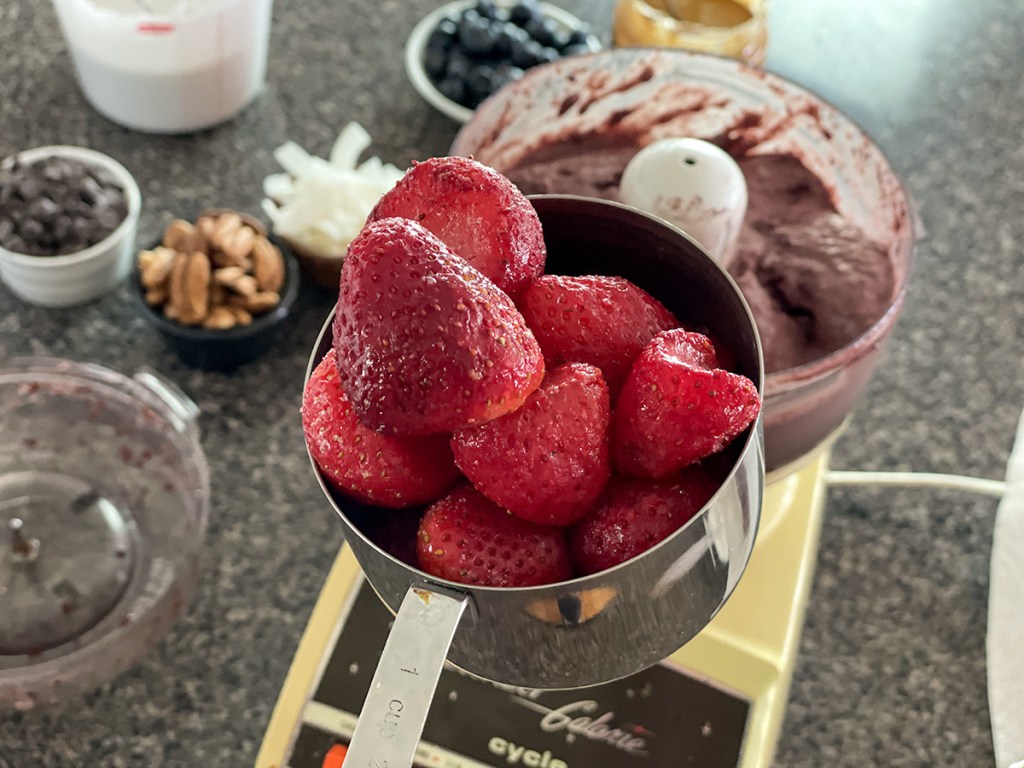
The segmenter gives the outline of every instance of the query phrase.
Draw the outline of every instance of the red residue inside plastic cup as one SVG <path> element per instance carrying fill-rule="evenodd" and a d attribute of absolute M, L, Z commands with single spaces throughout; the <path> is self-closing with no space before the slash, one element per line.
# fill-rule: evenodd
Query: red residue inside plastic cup
<path fill-rule="evenodd" d="M 167 22 L 141 22 L 135 27 L 140 34 L 159 35 L 166 34 L 173 32 L 175 27 L 174 24 Z"/>

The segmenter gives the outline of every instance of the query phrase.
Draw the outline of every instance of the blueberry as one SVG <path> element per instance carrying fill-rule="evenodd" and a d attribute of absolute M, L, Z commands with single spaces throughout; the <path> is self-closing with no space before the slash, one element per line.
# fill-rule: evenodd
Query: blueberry
<path fill-rule="evenodd" d="M 481 64 L 475 66 L 470 72 L 466 81 L 469 90 L 472 95 L 481 101 L 490 95 L 495 89 L 495 69 L 489 65 Z"/>
<path fill-rule="evenodd" d="M 576 55 L 592 53 L 591 48 L 585 44 L 570 44 L 561 51 L 562 56 L 565 57 Z"/>
<path fill-rule="evenodd" d="M 494 80 L 495 90 L 499 89 L 505 85 L 521 78 L 525 73 L 523 69 L 507 64 L 502 64 L 495 68 L 494 75 Z"/>
<path fill-rule="evenodd" d="M 459 40 L 462 47 L 469 55 L 483 56 L 491 52 L 495 46 L 497 38 L 497 31 L 496 26 L 473 11 L 469 11 L 463 17 L 459 25 Z"/>
<path fill-rule="evenodd" d="M 567 43 L 567 37 L 563 30 L 550 19 L 538 19 L 528 23 L 524 28 L 529 35 L 543 46 L 552 47 L 557 47 L 560 41 Z"/>
<path fill-rule="evenodd" d="M 459 50 L 454 50 L 449 54 L 447 65 L 445 72 L 445 79 L 453 79 L 462 81 L 467 77 L 470 70 L 473 65 L 469 58 Z"/>
<path fill-rule="evenodd" d="M 551 41 L 550 46 L 560 51 L 569 45 L 569 34 L 561 28 L 553 27 L 551 31 Z"/>
<path fill-rule="evenodd" d="M 499 57 L 506 58 L 510 56 L 513 48 L 514 42 L 518 40 L 520 43 L 524 43 L 530 39 L 523 29 L 511 23 L 505 23 L 500 26 L 498 30 L 494 48 L 494 54 Z"/>
<path fill-rule="evenodd" d="M 464 106 L 469 106 L 468 94 L 466 90 L 466 82 L 452 78 L 444 78 L 441 82 L 437 84 L 437 88 L 445 98 L 448 98 Z"/>
<path fill-rule="evenodd" d="M 435 29 L 450 37 L 454 40 L 458 35 L 458 28 L 459 16 L 449 16 L 442 19 Z"/>
<path fill-rule="evenodd" d="M 523 28 L 531 38 L 543 44 L 543 41 L 538 37 L 543 38 L 545 35 L 544 19 L 536 18 L 529 21 L 523 25 Z"/>
<path fill-rule="evenodd" d="M 542 47 L 539 56 L 539 63 L 548 63 L 556 61 L 561 57 L 559 51 L 551 47 Z"/>
<path fill-rule="evenodd" d="M 534 40 L 529 39 L 525 41 L 513 41 L 513 44 L 510 56 L 511 63 L 516 66 L 525 69 L 529 68 L 537 64 L 542 60 L 543 53 L 543 47 Z"/>
<path fill-rule="evenodd" d="M 431 32 L 426 41 L 426 47 L 428 50 L 434 48 L 442 50 L 447 50 L 457 41 L 458 33 L 458 28 L 454 23 L 447 19 L 442 22 L 451 22 L 443 27 L 440 25 Z"/>
<path fill-rule="evenodd" d="M 509 10 L 509 16 L 510 20 L 520 26 L 524 26 L 531 21 L 538 20 L 542 17 L 539 9 L 536 4 L 535 0 L 521 0 Z"/>
<path fill-rule="evenodd" d="M 474 10 L 481 16 L 490 20 L 500 20 L 500 12 L 493 0 L 479 0 L 474 7 Z"/>
<path fill-rule="evenodd" d="M 436 48 L 427 48 L 423 56 L 423 65 L 426 72 L 431 79 L 435 81 L 441 79 L 444 75 L 447 67 L 448 55 L 444 49 Z"/>
<path fill-rule="evenodd" d="M 581 26 L 574 29 L 569 35 L 568 44 L 571 45 L 587 44 L 589 39 L 590 33 L 589 28 L 585 26 Z"/>
<path fill-rule="evenodd" d="M 438 50 L 446 50 L 452 47 L 457 39 L 455 35 L 450 35 L 439 30 L 434 30 L 427 38 L 427 51 L 434 47 Z"/>

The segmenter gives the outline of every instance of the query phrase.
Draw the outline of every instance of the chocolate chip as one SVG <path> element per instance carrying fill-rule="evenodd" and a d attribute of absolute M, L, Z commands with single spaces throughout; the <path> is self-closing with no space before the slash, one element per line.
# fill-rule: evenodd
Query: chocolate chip
<path fill-rule="evenodd" d="M 74 232 L 72 224 L 72 219 L 66 215 L 61 215 L 54 221 L 53 230 L 54 239 L 59 243 L 68 241 L 73 236 Z"/>
<path fill-rule="evenodd" d="M 58 182 L 73 176 L 73 170 L 69 163 L 59 159 L 57 159 L 45 167 L 43 171 L 43 176 L 49 181 L 54 182 Z"/>
<path fill-rule="evenodd" d="M 97 168 L 90 171 L 91 176 L 100 184 L 104 186 L 121 190 L 120 184 L 115 176 L 105 169 Z"/>
<path fill-rule="evenodd" d="M 0 200 L 4 214 L 0 221 L 0 246 L 9 250 L 36 255 L 53 255 L 70 253 L 101 241 L 117 228 L 127 215 L 128 207 L 125 192 L 113 174 L 74 159 L 54 157 L 27 164 L 10 157 L 0 163 Z"/>
<path fill-rule="evenodd" d="M 92 210 L 91 206 L 78 196 L 74 196 L 64 201 L 63 212 L 71 216 L 88 216 Z"/>
<path fill-rule="evenodd" d="M 81 199 L 91 206 L 96 205 L 102 194 L 102 187 L 94 178 L 87 176 L 82 181 L 79 188 Z"/>
<path fill-rule="evenodd" d="M 74 236 L 83 242 L 88 240 L 96 225 L 95 221 L 90 218 L 84 217 L 78 217 L 73 220 L 72 227 Z"/>
<path fill-rule="evenodd" d="M 123 217 L 119 216 L 118 212 L 112 208 L 109 207 L 96 210 L 95 221 L 99 223 L 103 228 L 109 231 L 113 231 L 119 224 Z"/>
<path fill-rule="evenodd" d="M 31 177 L 27 177 L 20 180 L 17 189 L 17 195 L 24 201 L 28 202 L 33 200 L 42 192 L 42 186 L 36 178 Z"/>
<path fill-rule="evenodd" d="M 54 220 L 60 212 L 61 208 L 57 203 L 45 196 L 41 196 L 30 203 L 27 209 L 27 215 L 45 224 Z"/>
<path fill-rule="evenodd" d="M 34 219 L 28 218 L 24 218 L 20 223 L 18 227 L 18 234 L 27 242 L 38 241 L 42 236 L 44 232 L 43 225 Z"/>

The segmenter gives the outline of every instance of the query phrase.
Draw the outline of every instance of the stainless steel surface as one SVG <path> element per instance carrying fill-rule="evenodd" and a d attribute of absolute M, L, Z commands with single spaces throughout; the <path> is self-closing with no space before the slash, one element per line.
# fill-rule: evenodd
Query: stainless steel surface
<path fill-rule="evenodd" d="M 466 596 L 449 596 L 438 592 L 410 588 L 406 594 L 387 640 L 351 740 L 346 760 L 350 765 L 385 766 L 396 768 L 412 765 L 416 751 L 450 644 L 468 604 Z"/>
<path fill-rule="evenodd" d="M 26 537 L 23 531 L 24 523 L 22 519 L 15 517 L 10 520 L 8 525 L 10 546 L 9 553 L 12 557 L 12 562 L 20 564 L 32 562 L 37 558 L 40 544 L 38 539 Z"/>
<path fill-rule="evenodd" d="M 721 455 L 720 461 L 732 467 L 726 481 L 706 507 L 680 530 L 641 556 L 608 571 L 554 585 L 519 589 L 478 588 L 437 580 L 387 554 L 360 529 L 361 506 L 330 492 L 320 473 L 317 478 L 340 516 L 347 539 L 373 588 L 394 613 L 412 586 L 429 590 L 435 585 L 468 595 L 475 611 L 463 619 L 448 659 L 469 672 L 496 682 L 538 688 L 571 688 L 609 681 L 649 667 L 671 654 L 704 627 L 730 595 L 747 563 L 759 521 L 764 475 L 763 438 L 760 420 Z M 760 348 L 749 310 L 729 276 L 689 238 L 657 219 L 621 205 L 565 196 L 541 196 L 532 199 L 542 221 L 549 253 L 548 272 L 559 274 L 616 274 L 630 279 L 664 302 L 684 324 L 702 329 L 737 356 L 736 369 L 753 379 L 762 390 L 763 378 Z M 306 377 L 331 347 L 331 321 L 328 317 L 311 357 Z"/>

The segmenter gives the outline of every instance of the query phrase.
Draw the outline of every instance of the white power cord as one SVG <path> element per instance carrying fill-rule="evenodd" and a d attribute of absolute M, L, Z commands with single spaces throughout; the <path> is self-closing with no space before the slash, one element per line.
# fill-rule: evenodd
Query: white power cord
<path fill-rule="evenodd" d="M 999 498 L 1005 494 L 1006 485 L 1004 481 L 937 473 L 895 472 L 845 471 L 828 470 L 825 476 L 828 485 L 843 486 L 862 486 L 866 485 L 885 486 L 926 487 L 959 490 L 983 494 Z"/>

